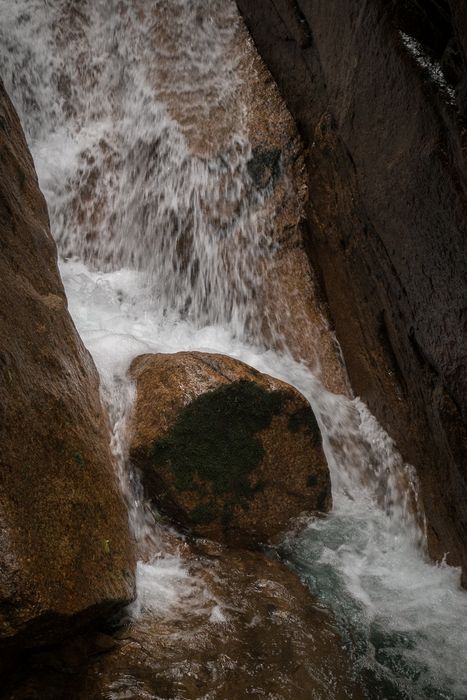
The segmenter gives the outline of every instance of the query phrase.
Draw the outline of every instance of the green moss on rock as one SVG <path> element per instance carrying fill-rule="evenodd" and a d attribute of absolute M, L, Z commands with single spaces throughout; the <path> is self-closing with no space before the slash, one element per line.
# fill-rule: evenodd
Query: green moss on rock
<path fill-rule="evenodd" d="M 85 465 L 85 461 L 83 456 L 82 456 L 81 452 L 77 451 L 75 452 L 74 452 L 72 456 L 74 461 L 80 466 L 82 467 Z"/>
<path fill-rule="evenodd" d="M 311 488 L 315 488 L 318 484 L 318 479 L 316 475 L 314 474 L 310 474 L 307 479 L 307 487 Z"/>
<path fill-rule="evenodd" d="M 206 482 L 210 483 L 214 496 L 231 494 L 238 503 L 254 495 L 255 489 L 248 484 L 250 475 L 263 459 L 264 449 L 256 434 L 270 426 L 273 416 L 280 413 L 284 397 L 281 392 L 269 392 L 251 381 L 241 380 L 221 387 L 204 394 L 193 401 L 180 415 L 167 436 L 154 444 L 150 454 L 155 470 L 169 466 L 175 477 L 175 487 L 180 490 L 205 489 Z M 208 517 L 207 512 L 195 513 L 195 517 Z"/>

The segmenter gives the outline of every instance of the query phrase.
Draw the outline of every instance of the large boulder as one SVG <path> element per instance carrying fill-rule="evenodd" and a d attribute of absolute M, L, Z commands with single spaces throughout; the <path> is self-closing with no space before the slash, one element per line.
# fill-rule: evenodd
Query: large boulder
<path fill-rule="evenodd" d="M 98 616 L 109 613 L 132 598 L 133 578 L 126 510 L 117 483 L 115 465 L 109 446 L 109 427 L 101 405 L 97 372 L 71 321 L 57 267 L 56 248 L 50 233 L 46 204 L 39 189 L 32 159 L 15 111 L 0 81 L 0 508 L 0 645 L 47 643 Z"/>
<path fill-rule="evenodd" d="M 162 511 L 183 526 L 189 526 L 202 535 L 231 542 L 254 545 L 268 540 L 282 531 L 290 519 L 305 511 L 328 511 L 331 505 L 330 477 L 321 444 L 320 432 L 309 403 L 295 388 L 257 371 L 240 361 L 221 355 L 196 352 L 181 352 L 173 354 L 142 355 L 134 360 L 129 373 L 136 382 L 137 394 L 131 423 L 130 448 L 131 459 L 142 469 L 145 489 Z"/>

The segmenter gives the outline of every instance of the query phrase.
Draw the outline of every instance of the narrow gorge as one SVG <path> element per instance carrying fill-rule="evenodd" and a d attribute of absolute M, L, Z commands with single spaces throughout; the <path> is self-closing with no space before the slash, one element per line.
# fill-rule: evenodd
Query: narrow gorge
<path fill-rule="evenodd" d="M 176 699 L 463 700 L 467 698 L 465 345 L 467 15 L 461 2 L 363 0 L 0 0 L 0 399 L 0 699 Z"/>

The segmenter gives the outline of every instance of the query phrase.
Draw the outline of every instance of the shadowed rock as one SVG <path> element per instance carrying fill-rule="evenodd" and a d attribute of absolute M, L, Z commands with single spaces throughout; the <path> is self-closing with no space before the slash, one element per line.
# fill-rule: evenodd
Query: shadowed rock
<path fill-rule="evenodd" d="M 306 510 L 328 511 L 331 504 L 329 472 L 321 446 L 321 435 L 312 410 L 305 398 L 291 386 L 258 372 L 241 362 L 225 356 L 195 352 L 182 352 L 174 354 L 143 355 L 133 362 L 129 373 L 137 382 L 137 394 L 131 428 L 131 458 L 141 467 L 146 490 L 161 510 L 181 524 L 216 539 L 253 544 L 264 542 L 284 529 L 291 518 Z"/>
<path fill-rule="evenodd" d="M 434 2 L 367 0 L 237 0 L 247 25 L 290 110 L 305 143 L 309 191 L 309 253 L 324 288 L 353 389 L 361 396 L 398 446 L 405 460 L 416 466 L 427 519 L 430 550 L 435 559 L 448 552 L 448 563 L 467 565 L 467 527 L 466 414 L 467 368 L 465 349 L 465 276 L 467 213 L 466 117 L 467 113 L 467 8 L 462 0 Z"/>
<path fill-rule="evenodd" d="M 367 697 L 354 679 L 350 659 L 331 615 L 317 606 L 311 595 L 294 574 L 279 562 L 269 560 L 260 553 L 234 550 L 217 545 L 181 545 L 186 573 L 185 584 L 175 581 L 181 588 L 170 609 L 158 608 L 158 600 L 142 599 L 140 616 L 115 639 L 102 635 L 92 638 L 77 639 L 62 648 L 28 658 L 27 664 L 3 684 L 8 700 L 61 700 L 68 697 L 77 700 L 97 700 L 111 697 L 136 699 L 179 698 L 225 700 L 266 697 L 278 700 L 341 700 Z"/>
<path fill-rule="evenodd" d="M 133 581 L 126 511 L 117 485 L 114 461 L 109 448 L 109 428 L 100 402 L 97 372 L 77 334 L 67 310 L 66 301 L 57 266 L 55 245 L 50 233 L 46 206 L 37 182 L 33 163 L 14 109 L 0 81 L 0 508 L 0 643 L 8 646 L 47 643 L 98 617 L 105 616 L 129 601 L 133 593 Z"/>

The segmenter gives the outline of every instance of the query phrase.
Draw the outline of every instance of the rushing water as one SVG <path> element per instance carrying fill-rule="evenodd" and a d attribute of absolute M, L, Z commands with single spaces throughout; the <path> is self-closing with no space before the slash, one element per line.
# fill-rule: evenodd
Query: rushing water
<path fill-rule="evenodd" d="M 264 198 L 252 185 L 248 164 L 252 152 L 243 120 L 249 104 L 243 103 L 237 46 L 238 17 L 230 0 L 96 0 L 78 3 L 67 0 L 0 0 L 0 73 L 22 119 L 49 208 L 71 314 L 100 371 L 104 397 L 114 427 L 113 448 L 119 459 L 122 484 L 128 499 L 132 527 L 139 542 L 149 538 L 157 555 L 151 563 L 138 565 L 138 598 L 132 614 L 168 614 L 192 587 L 181 559 L 167 553 L 126 462 L 125 421 L 134 394 L 125 374 L 131 360 L 140 353 L 197 349 L 226 353 L 297 386 L 310 400 L 320 423 L 332 479 L 334 507 L 329 517 L 302 523 L 276 550 L 335 614 L 344 639 L 352 649 L 355 666 L 368 685 L 370 698 L 462 699 L 467 697 L 465 593 L 460 590 L 458 570 L 430 564 L 425 556 L 422 517 L 415 521 L 416 483 L 410 467 L 403 464 L 394 445 L 361 402 L 328 393 L 305 365 L 266 346 L 257 298 L 274 247 L 264 212 Z M 209 148 L 209 134 L 199 140 L 204 124 L 219 131 L 212 136 L 217 148 Z"/>

